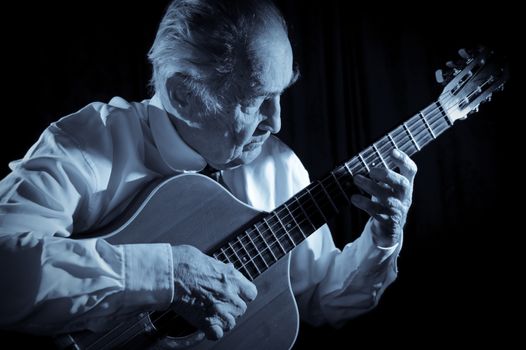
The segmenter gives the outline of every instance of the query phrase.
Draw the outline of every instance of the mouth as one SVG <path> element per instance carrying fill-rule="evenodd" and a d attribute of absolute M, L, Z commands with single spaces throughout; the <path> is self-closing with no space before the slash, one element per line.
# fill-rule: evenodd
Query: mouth
<path fill-rule="evenodd" d="M 268 139 L 269 135 L 268 131 L 266 134 L 260 136 L 254 137 L 242 148 L 245 150 L 253 150 L 263 145 L 264 142 Z"/>

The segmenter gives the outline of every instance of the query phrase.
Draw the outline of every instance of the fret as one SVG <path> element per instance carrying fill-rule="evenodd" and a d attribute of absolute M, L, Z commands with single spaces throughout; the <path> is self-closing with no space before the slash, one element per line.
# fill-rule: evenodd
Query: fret
<path fill-rule="evenodd" d="M 293 197 L 298 204 L 301 210 L 308 221 L 315 231 L 316 227 L 312 222 L 309 217 L 300 201 L 298 200 L 297 196 L 295 196 Z"/>
<path fill-rule="evenodd" d="M 326 196 L 333 207 L 336 213 L 339 213 L 339 209 L 338 208 L 332 199 L 325 186 L 324 186 L 322 181 L 318 181 L 318 183 L 321 187 Z"/>
<path fill-rule="evenodd" d="M 378 166 L 379 162 L 377 155 L 372 147 L 367 147 L 366 149 L 362 150 L 361 154 L 365 162 L 367 162 L 368 166 L 369 166 L 369 170 L 377 166 Z"/>
<path fill-rule="evenodd" d="M 389 132 L 387 135 L 388 140 L 392 143 L 393 147 L 398 150 L 399 148 L 396 143 L 394 139 Z"/>
<path fill-rule="evenodd" d="M 285 229 L 281 222 L 275 217 L 277 211 L 272 211 L 264 220 L 271 230 L 273 239 L 274 238 L 277 240 L 279 245 L 287 252 L 293 249 L 295 246 L 292 239 L 289 240 L 287 235 L 283 235 L 282 233 Z"/>
<path fill-rule="evenodd" d="M 441 134 L 442 132 L 446 130 L 451 126 L 452 126 L 452 123 L 443 108 L 441 104 L 437 102 L 438 108 L 436 109 L 440 112 L 440 117 L 438 119 L 440 130 L 437 131 L 438 128 L 435 128 L 435 132 L 437 136 Z"/>
<path fill-rule="evenodd" d="M 237 250 L 233 247 L 231 242 L 228 242 L 228 247 L 229 245 L 230 250 L 232 250 L 234 254 L 241 264 L 243 264 L 246 260 L 246 258 L 245 257 L 241 258 L 238 254 Z"/>
<path fill-rule="evenodd" d="M 436 103 L 438 107 L 437 106 L 438 111 L 442 114 L 442 119 L 446 119 L 445 120 L 448 126 L 452 126 L 453 125 L 447 113 L 444 109 L 441 103 L 437 101 Z"/>
<path fill-rule="evenodd" d="M 254 278 L 250 272 L 248 268 L 245 264 L 245 263 L 244 259 L 241 259 L 236 250 L 232 245 L 231 242 L 228 242 L 229 249 L 233 251 L 240 264 L 239 268 L 235 267 L 241 272 L 242 268 L 246 273 L 245 276 L 249 278 L 251 280 L 255 279 Z"/>
<path fill-rule="evenodd" d="M 308 238 L 307 237 L 301 227 L 298 223 L 295 217 L 291 211 L 290 210 L 287 204 L 285 202 L 284 206 L 286 210 L 287 210 L 289 214 L 292 218 L 296 226 L 299 230 L 303 237 L 303 239 L 298 242 L 304 241 L 302 240 L 306 238 Z"/>
<path fill-rule="evenodd" d="M 354 176 L 353 173 L 349 167 L 347 162 L 345 162 L 344 165 L 345 169 L 348 171 L 349 175 Z"/>
<path fill-rule="evenodd" d="M 270 267 L 269 266 L 269 265 L 266 261 L 262 252 L 260 251 L 255 243 L 252 238 L 249 231 L 248 230 L 244 232 L 246 233 L 246 234 L 249 239 L 250 242 L 259 256 L 261 257 L 261 259 L 265 265 L 266 268 Z"/>
<path fill-rule="evenodd" d="M 256 269 L 258 275 L 262 273 L 261 272 L 254 259 L 256 258 L 259 253 L 256 249 L 256 255 L 253 257 L 251 257 L 251 255 L 241 239 L 240 240 L 240 236 L 237 236 L 237 241 L 240 246 L 241 246 L 249 260 L 247 261 L 252 263 Z M 246 259 L 243 259 L 244 264 L 245 263 L 247 262 Z"/>
<path fill-rule="evenodd" d="M 315 198 L 312 194 L 308 187 L 304 189 L 309 195 L 312 201 L 320 213 L 326 223 L 327 219 L 324 214 L 321 208 L 318 204 Z"/>
<path fill-rule="evenodd" d="M 425 113 L 421 112 L 417 115 L 419 115 L 424 124 L 426 128 L 429 132 L 433 139 L 436 139 L 436 137 L 424 114 Z"/>
<path fill-rule="evenodd" d="M 379 151 L 376 145 L 373 143 L 372 147 L 378 156 L 380 160 L 383 164 L 385 168 L 389 168 L 387 164 Z"/>
<path fill-rule="evenodd" d="M 256 229 L 258 233 L 262 239 L 266 246 L 265 250 L 266 249 L 268 249 L 275 261 L 279 260 L 278 259 L 274 254 L 274 253 L 271 248 L 271 246 L 270 246 L 258 227 L 256 223 L 254 226 Z"/>
<path fill-rule="evenodd" d="M 365 160 L 361 154 L 362 153 L 358 153 L 358 158 L 364 166 L 367 172 L 367 173 L 371 171 L 370 170 L 366 162 L 365 161 Z"/>
<path fill-rule="evenodd" d="M 285 225 L 275 210 L 272 214 L 276 217 L 281 226 L 285 232 L 286 237 L 291 241 L 292 245 L 293 246 L 289 249 L 286 249 L 289 251 L 293 249 L 296 245 L 294 241 L 290 235 L 288 229 L 292 226 L 289 224 Z"/>
<path fill-rule="evenodd" d="M 287 252 L 287 250 L 283 247 L 281 243 L 271 226 L 267 221 L 266 218 L 263 218 L 263 221 L 266 225 L 270 231 L 270 232 L 275 239 L 279 246 L 283 252 L 283 254 L 286 254 Z"/>
<path fill-rule="evenodd" d="M 410 139 L 413 143 L 418 152 L 419 150 L 420 152 L 420 147 L 414 138 L 411 132 L 407 126 L 405 122 L 402 125 L 408 135 Z"/>
<path fill-rule="evenodd" d="M 223 253 L 220 251 L 218 252 L 213 253 L 213 256 L 215 259 L 224 263 L 227 261 L 221 258 L 220 259 L 220 255 Z"/>
<path fill-rule="evenodd" d="M 302 242 L 332 216 L 340 211 L 340 206 L 350 203 L 350 196 L 347 192 L 351 186 L 352 178 L 355 174 L 367 174 L 374 167 L 383 165 L 386 169 L 392 168 L 394 163 L 390 153 L 394 148 L 411 155 L 418 151 L 450 127 L 450 121 L 439 103 L 435 102 L 360 152 L 354 157 L 332 171 L 327 176 L 316 182 L 312 183 L 303 190 L 249 228 L 213 253 L 213 257 L 223 262 L 232 264 L 248 278 L 254 280 L 282 257 Z"/>
<path fill-rule="evenodd" d="M 221 247 L 220 250 L 223 255 L 225 259 L 224 262 L 228 263 L 232 263 L 232 264 L 234 263 L 230 260 L 229 256 L 225 253 L 225 251 L 224 247 Z"/>
<path fill-rule="evenodd" d="M 342 187 L 339 181 L 333 171 L 331 171 L 331 174 L 335 181 L 338 187 L 341 191 L 343 195 L 346 200 L 346 201 L 350 203 L 350 200 L 348 196 Z"/>
<path fill-rule="evenodd" d="M 229 259 L 236 269 L 240 270 L 242 268 L 243 264 L 237 253 L 232 247 L 229 242 L 225 248 L 224 251 L 227 253 L 229 253 L 229 249 L 233 254 L 228 254 Z"/>

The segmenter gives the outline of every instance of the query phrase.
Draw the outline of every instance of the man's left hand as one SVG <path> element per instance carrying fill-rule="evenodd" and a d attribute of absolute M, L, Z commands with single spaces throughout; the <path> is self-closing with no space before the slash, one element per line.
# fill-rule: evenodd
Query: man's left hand
<path fill-rule="evenodd" d="M 354 180 L 355 184 L 361 189 L 372 196 L 372 199 L 361 195 L 352 195 L 351 200 L 354 205 L 368 213 L 373 218 L 371 228 L 374 240 L 377 245 L 383 247 L 390 247 L 400 241 L 403 231 L 403 229 L 412 200 L 413 183 L 417 170 L 417 166 L 405 153 L 395 150 L 392 153 L 392 158 L 400 172 L 398 173 L 390 169 L 382 168 L 371 168 L 369 178 L 362 175 L 355 175 Z"/>

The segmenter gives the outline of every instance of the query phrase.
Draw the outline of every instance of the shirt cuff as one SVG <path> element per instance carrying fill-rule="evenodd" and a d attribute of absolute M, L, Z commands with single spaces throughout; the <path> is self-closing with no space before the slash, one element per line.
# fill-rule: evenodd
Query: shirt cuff
<path fill-rule="evenodd" d="M 173 301 L 174 293 L 173 258 L 171 246 L 169 244 L 159 243 L 157 244 L 139 244 L 123 245 L 125 254 L 124 265 L 125 286 L 124 303 L 124 309 L 139 307 L 141 309 L 158 310 L 167 309 Z"/>
<path fill-rule="evenodd" d="M 366 261 L 375 264 L 382 263 L 394 255 L 397 255 L 396 251 L 399 251 L 399 247 L 401 246 L 401 242 L 398 242 L 391 246 L 387 247 L 378 246 L 373 239 L 373 235 L 371 229 L 371 218 L 367 223 L 360 238 L 353 243 L 358 245 L 356 250 L 362 256 L 357 260 L 362 261 Z"/>

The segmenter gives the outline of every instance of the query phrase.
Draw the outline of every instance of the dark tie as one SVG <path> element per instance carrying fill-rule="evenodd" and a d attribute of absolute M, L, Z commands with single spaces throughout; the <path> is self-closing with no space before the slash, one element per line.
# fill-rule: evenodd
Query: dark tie
<path fill-rule="evenodd" d="M 209 177 L 215 181 L 219 183 L 220 183 L 221 173 L 221 171 L 214 168 L 207 164 L 205 168 L 200 172 L 201 174 Z"/>

